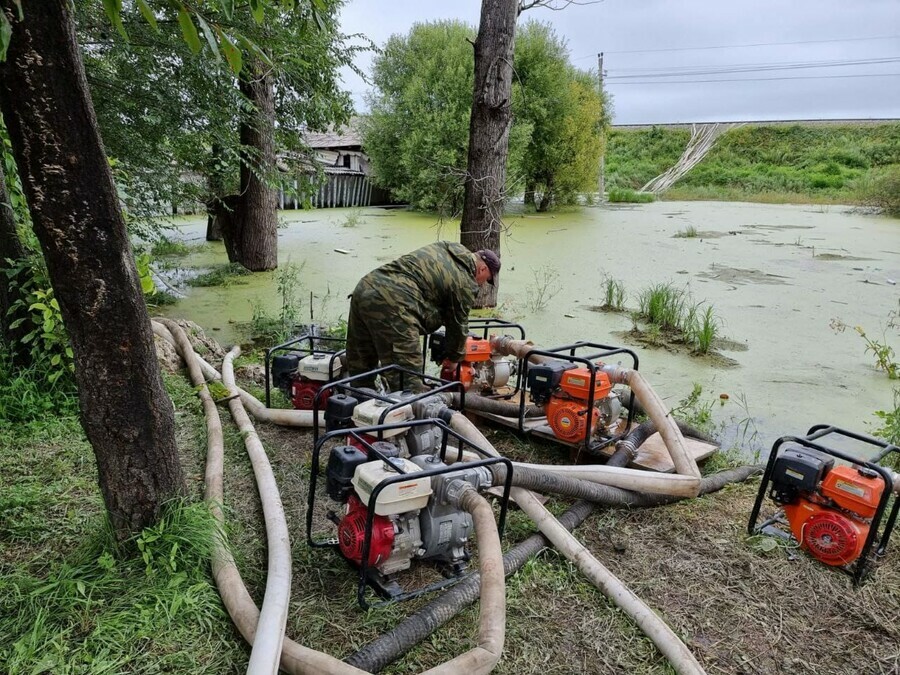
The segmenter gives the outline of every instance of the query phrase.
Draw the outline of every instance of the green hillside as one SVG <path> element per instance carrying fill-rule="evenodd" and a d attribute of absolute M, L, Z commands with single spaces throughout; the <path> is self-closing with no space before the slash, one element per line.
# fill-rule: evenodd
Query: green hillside
<path fill-rule="evenodd" d="M 718 199 L 789 202 L 872 204 L 893 208 L 889 198 L 900 184 L 900 122 L 873 124 L 828 124 L 750 125 L 731 130 L 722 136 L 707 156 L 666 194 L 667 199 Z M 676 162 L 691 136 L 689 129 L 653 127 L 645 130 L 613 130 L 609 136 L 606 165 L 608 186 L 637 189 Z"/>

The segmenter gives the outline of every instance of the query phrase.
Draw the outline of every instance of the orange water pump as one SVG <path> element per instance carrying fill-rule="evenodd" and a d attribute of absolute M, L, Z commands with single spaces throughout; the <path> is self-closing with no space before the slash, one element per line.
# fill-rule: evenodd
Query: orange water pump
<path fill-rule="evenodd" d="M 606 400 L 612 389 L 612 384 L 607 374 L 598 370 L 593 373 L 589 367 L 579 367 L 574 363 L 559 361 L 550 361 L 528 368 L 528 385 L 533 400 L 540 405 L 544 405 L 548 424 L 556 437 L 566 442 L 575 443 L 586 439 L 587 435 L 594 431 L 601 417 L 601 411 L 596 405 Z M 594 396 L 591 404 L 591 391 Z"/>
<path fill-rule="evenodd" d="M 748 528 L 749 534 L 767 534 L 792 538 L 806 551 L 824 564 L 841 568 L 852 574 L 858 584 L 870 559 L 883 556 L 896 519 L 899 502 L 896 498 L 885 528 L 880 528 L 880 523 L 888 504 L 894 484 L 893 473 L 876 462 L 891 452 L 900 452 L 898 448 L 875 439 L 834 427 L 814 427 L 805 438 L 785 437 L 776 442 L 766 468 Z M 819 440 L 833 434 L 876 445 L 881 450 L 872 461 L 863 460 L 822 444 Z M 757 524 L 763 498 L 766 492 L 781 510 L 761 524 Z"/>

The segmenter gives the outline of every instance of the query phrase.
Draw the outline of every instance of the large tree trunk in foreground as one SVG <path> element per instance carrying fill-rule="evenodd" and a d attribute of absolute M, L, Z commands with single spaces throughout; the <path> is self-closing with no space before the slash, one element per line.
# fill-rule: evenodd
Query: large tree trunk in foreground
<path fill-rule="evenodd" d="M 518 13 L 518 0 L 483 0 L 478 34 L 475 44 L 475 73 L 464 206 L 461 227 L 461 242 L 471 250 L 489 249 L 500 255 L 500 235 L 505 194 L 506 170 L 509 132 L 511 124 L 511 95 L 515 26 Z M 484 284 L 476 300 L 476 307 L 496 306 L 498 286 Z"/>
<path fill-rule="evenodd" d="M 240 126 L 240 141 L 244 151 L 240 173 L 240 194 L 224 199 L 226 208 L 216 210 L 230 262 L 239 263 L 253 272 L 277 268 L 277 192 L 267 183 L 275 169 L 274 131 L 274 102 L 273 79 L 266 65 L 254 59 L 241 74 L 240 83 L 241 91 L 253 105 L 255 113 L 250 120 L 242 120 Z"/>
<path fill-rule="evenodd" d="M 0 335 L 15 363 L 22 365 L 26 363 L 26 352 L 22 339 L 29 331 L 25 323 L 16 328 L 11 328 L 11 324 L 19 317 L 9 315 L 9 309 L 20 298 L 19 287 L 8 275 L 9 266 L 6 259 L 16 261 L 25 257 L 27 253 L 18 235 L 10 198 L 8 194 L 2 165 L 0 165 Z"/>
<path fill-rule="evenodd" d="M 51 281 L 73 347 L 82 423 L 96 456 L 101 490 L 118 539 L 122 540 L 157 521 L 162 503 L 183 494 L 184 483 L 175 441 L 173 407 L 163 388 L 148 315 L 112 177 L 100 139 L 76 39 L 69 0 L 46 0 L 24 3 L 24 20 L 18 23 L 15 0 L 0 0 L 0 7 L 14 24 L 7 62 L 0 65 L 0 101 L 36 233 L 44 253 Z"/>

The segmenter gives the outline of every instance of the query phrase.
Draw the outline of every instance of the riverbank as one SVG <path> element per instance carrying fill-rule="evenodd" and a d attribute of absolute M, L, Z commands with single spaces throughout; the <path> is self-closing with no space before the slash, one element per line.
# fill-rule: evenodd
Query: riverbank
<path fill-rule="evenodd" d="M 223 611 L 207 569 L 200 518 L 174 518 L 141 536 L 147 556 L 130 562 L 115 559 L 105 532 L 93 458 L 75 416 L 0 429 L 0 468 L 5 478 L 0 489 L 0 665 L 2 672 L 243 673 L 250 653 Z M 855 590 L 846 576 L 787 546 L 769 547 L 746 535 L 746 522 L 759 482 L 755 480 L 702 498 L 653 509 L 602 509 L 575 531 L 591 552 L 650 605 L 682 638 L 708 672 L 729 675 L 778 672 L 825 675 L 889 673 L 900 669 L 900 627 L 895 619 L 900 610 L 900 558 L 891 550 L 867 586 Z M 553 549 L 547 549 L 507 582 L 507 639 L 497 675 L 568 675 L 573 673 L 661 675 L 672 671 L 647 638 Z M 310 549 L 305 542 L 304 517 L 312 432 L 260 424 L 256 426 L 274 469 L 288 518 L 294 565 L 288 636 L 301 643 L 342 658 L 389 629 L 425 602 L 426 598 L 366 612 L 355 605 L 355 574 L 334 550 Z M 260 603 L 266 581 L 263 519 L 241 437 L 225 412 L 225 504 L 234 556 L 253 597 Z M 198 399 L 183 372 L 166 376 L 166 387 L 175 404 L 178 439 L 192 500 L 199 500 L 205 450 L 204 422 Z M 472 646 L 478 605 L 469 608 L 384 672 L 394 675 L 420 671 Z M 514 459 L 546 462 L 565 461 L 557 446 L 521 440 L 508 432 L 485 426 L 490 441 Z M 515 509 L 510 515 L 504 547 L 528 537 L 533 526 Z M 566 504 L 552 500 L 549 508 L 560 512 Z M 259 385 L 243 378 L 240 385 L 252 390 Z"/>
<path fill-rule="evenodd" d="M 813 124 L 776 125 L 750 124 L 729 130 L 720 137 L 708 155 L 666 194 L 666 199 L 744 201 L 779 204 L 788 203 L 874 205 L 892 210 L 900 206 L 900 122 L 821 125 Z M 651 127 L 646 129 L 613 130 L 609 135 L 606 158 L 607 186 L 611 189 L 620 188 L 637 189 L 675 164 L 691 136 L 688 128 Z"/>

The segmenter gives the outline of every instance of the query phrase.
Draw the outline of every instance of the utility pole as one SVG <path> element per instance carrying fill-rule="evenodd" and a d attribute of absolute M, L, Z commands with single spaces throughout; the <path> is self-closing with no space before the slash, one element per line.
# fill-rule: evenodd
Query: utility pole
<path fill-rule="evenodd" d="M 599 172 L 598 189 L 598 203 L 604 202 L 605 186 L 605 141 L 604 143 L 600 158 Z M 598 53 L 598 71 L 599 91 L 601 98 L 603 95 L 603 53 Z"/>

